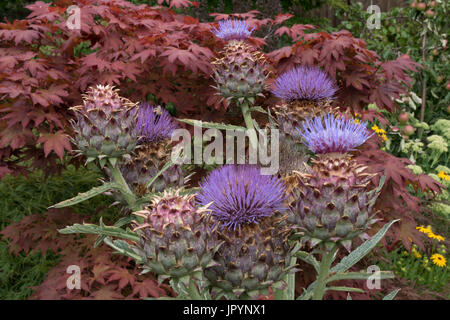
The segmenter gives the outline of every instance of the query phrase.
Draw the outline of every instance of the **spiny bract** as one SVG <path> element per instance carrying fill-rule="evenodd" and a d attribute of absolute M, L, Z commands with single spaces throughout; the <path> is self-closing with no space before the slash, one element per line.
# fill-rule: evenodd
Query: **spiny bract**
<path fill-rule="evenodd" d="M 212 227 L 207 207 L 197 208 L 195 202 L 195 195 L 181 196 L 178 191 L 168 191 L 162 197 L 157 196 L 153 199 L 152 204 L 141 211 L 133 213 L 144 219 L 143 223 L 135 222 L 135 230 L 140 237 L 139 252 L 147 268 L 161 276 L 169 276 L 175 278 L 180 278 L 193 275 L 196 271 L 200 273 L 202 269 L 215 264 L 212 258 L 218 246 L 215 236 L 215 231 Z"/>
<path fill-rule="evenodd" d="M 88 162 L 99 158 L 102 168 L 108 160 L 114 165 L 123 156 L 132 152 L 137 145 L 138 131 L 136 127 L 136 120 L 137 114 L 136 105 L 129 100 L 118 95 L 117 90 L 110 86 L 97 85 L 96 87 L 90 87 L 85 95 L 83 95 L 83 105 L 77 106 L 71 108 L 75 113 L 75 119 L 71 121 L 75 134 L 74 142 L 77 146 L 80 152 L 88 158 Z"/>
<path fill-rule="evenodd" d="M 318 117 L 304 124 L 304 130 L 302 134 L 308 147 L 316 154 L 316 158 L 312 160 L 312 167 L 307 167 L 306 172 L 296 172 L 292 183 L 297 185 L 291 189 L 291 204 L 294 214 L 294 219 L 304 234 L 302 241 L 310 241 L 313 246 L 321 242 L 326 244 L 335 243 L 340 243 L 350 250 L 352 239 L 358 235 L 363 236 L 372 223 L 376 222 L 372 209 L 379 194 L 377 190 L 371 181 L 375 174 L 368 173 L 365 167 L 359 164 L 347 153 L 366 141 L 370 135 L 364 124 L 341 118 L 335 118 L 331 115 L 324 118 Z"/>
<path fill-rule="evenodd" d="M 295 172 L 297 187 L 292 189 L 292 195 L 295 200 L 291 205 L 294 213 L 293 219 L 304 233 L 302 242 L 310 241 L 312 247 L 321 242 L 328 243 L 332 242 L 342 244 L 350 251 L 353 238 L 364 233 L 376 220 L 372 209 L 379 194 L 371 182 L 374 175 L 366 172 L 367 168 L 356 163 L 349 155 L 335 153 L 333 154 L 319 155 L 317 159 L 312 160 L 312 167 L 307 167 L 306 173 Z"/>
<path fill-rule="evenodd" d="M 215 81 L 215 88 L 224 99 L 233 99 L 237 100 L 241 103 L 246 99 L 253 99 L 257 96 L 263 96 L 262 92 L 266 89 L 265 81 L 269 73 L 266 64 L 266 59 L 263 53 L 258 50 L 244 41 L 233 40 L 228 42 L 224 49 L 220 54 L 219 58 L 212 62 L 215 67 L 213 77 Z"/>

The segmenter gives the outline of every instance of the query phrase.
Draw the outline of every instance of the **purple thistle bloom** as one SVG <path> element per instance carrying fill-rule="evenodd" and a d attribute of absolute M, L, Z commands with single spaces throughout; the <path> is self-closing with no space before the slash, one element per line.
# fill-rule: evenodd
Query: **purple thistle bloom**
<path fill-rule="evenodd" d="M 328 115 L 323 118 L 317 117 L 303 121 L 303 126 L 304 132 L 298 129 L 299 134 L 304 138 L 306 146 L 313 152 L 317 154 L 334 153 L 332 152 L 345 153 L 351 151 L 362 144 L 373 135 L 366 127 L 367 122 L 362 122 L 358 123 L 351 119 L 347 120 L 343 118 L 336 118 L 332 115 Z"/>
<path fill-rule="evenodd" d="M 213 28 L 212 31 L 216 36 L 226 41 L 235 40 L 243 40 L 247 39 L 255 28 L 251 28 L 247 21 L 243 20 L 228 19 L 226 20 L 219 21 L 219 28 Z"/>
<path fill-rule="evenodd" d="M 318 67 L 300 66 L 284 73 L 278 77 L 275 83 L 275 88 L 272 92 L 275 96 L 286 101 L 299 100 L 307 100 L 314 101 L 333 98 L 333 97 L 337 90 L 337 88 L 333 80 L 323 71 Z"/>
<path fill-rule="evenodd" d="M 139 107 L 138 114 L 137 124 L 136 126 L 140 133 L 144 142 L 148 143 L 151 142 L 164 139 L 171 138 L 172 133 L 177 127 L 177 126 L 169 112 L 163 108 L 159 106 L 155 107 L 146 102 L 142 102 Z"/>
<path fill-rule="evenodd" d="M 225 165 L 211 172 L 200 185 L 201 190 L 197 198 L 200 205 L 206 205 L 213 202 L 210 208 L 217 223 L 221 223 L 221 228 L 227 228 L 240 231 L 242 224 L 258 223 L 258 220 L 264 217 L 269 217 L 277 211 L 281 212 L 286 209 L 284 203 L 285 197 L 285 187 L 282 181 L 275 176 L 265 175 L 261 175 L 259 167 L 252 165 Z"/>

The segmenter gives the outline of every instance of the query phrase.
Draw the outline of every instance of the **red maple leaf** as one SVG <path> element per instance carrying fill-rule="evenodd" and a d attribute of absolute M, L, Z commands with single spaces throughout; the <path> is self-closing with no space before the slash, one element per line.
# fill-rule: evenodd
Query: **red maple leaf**
<path fill-rule="evenodd" d="M 55 133 L 48 133 L 44 134 L 38 139 L 37 143 L 43 143 L 45 156 L 47 157 L 50 152 L 54 151 L 62 161 L 64 154 L 64 150 L 72 151 L 71 145 L 69 141 L 68 135 L 61 130 L 60 130 Z"/>

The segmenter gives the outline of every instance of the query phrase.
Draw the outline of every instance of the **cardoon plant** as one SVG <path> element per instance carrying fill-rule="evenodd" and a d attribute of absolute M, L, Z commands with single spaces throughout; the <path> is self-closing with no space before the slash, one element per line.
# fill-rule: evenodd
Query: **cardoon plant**
<path fill-rule="evenodd" d="M 106 167 L 115 184 L 107 184 L 95 190 L 103 190 L 103 192 L 113 189 L 118 190 L 129 206 L 134 208 L 136 200 L 135 196 L 124 179 L 117 165 L 118 162 L 130 157 L 131 154 L 137 146 L 139 131 L 136 126 L 137 116 L 137 105 L 129 100 L 120 96 L 117 89 L 111 86 L 98 85 L 90 88 L 82 97 L 84 101 L 82 105 L 71 108 L 75 114 L 75 119 L 71 121 L 75 134 L 73 141 L 78 148 L 79 154 L 83 154 L 87 159 L 86 163 L 97 160 L 101 168 Z M 72 199 L 59 204 L 60 207 L 70 205 L 97 193 L 91 191 L 91 193 L 82 194 Z"/>
<path fill-rule="evenodd" d="M 224 242 L 219 248 L 214 258 L 218 265 L 209 267 L 204 269 L 204 274 L 217 294 L 223 294 L 229 297 L 255 298 L 262 294 L 267 294 L 268 286 L 276 286 L 283 283 L 282 279 L 292 268 L 290 263 L 293 252 L 292 247 L 287 241 L 292 229 L 285 222 L 286 218 L 284 201 L 285 197 L 285 188 L 281 180 L 273 176 L 261 175 L 260 170 L 257 166 L 244 165 L 240 166 L 228 165 L 212 171 L 200 185 L 201 190 L 198 196 L 199 204 L 203 205 L 210 204 L 209 208 L 215 224 L 218 228 L 218 237 Z"/>
<path fill-rule="evenodd" d="M 357 235 L 367 239 L 365 232 L 376 220 L 372 210 L 380 190 L 375 188 L 370 180 L 376 175 L 365 172 L 367 168 L 357 163 L 348 153 L 365 142 L 371 135 L 366 128 L 366 123 L 356 123 L 353 119 L 335 118 L 332 114 L 322 118 L 318 117 L 306 120 L 303 124 L 303 130 L 298 130 L 309 149 L 317 154 L 316 159 L 312 159 L 312 167 L 307 167 L 306 172 L 294 172 L 297 186 L 293 190 L 291 195 L 295 200 L 292 206 L 294 220 L 298 226 L 302 236 L 301 243 L 309 242 L 311 247 L 319 246 L 322 256 L 317 285 L 314 291 L 314 299 L 321 299 L 325 291 L 326 279 L 329 275 L 329 271 L 339 245 L 343 245 L 347 250 L 351 250 L 352 241 Z"/>
<path fill-rule="evenodd" d="M 73 141 L 78 148 L 79 153 L 84 154 L 87 158 L 88 162 L 98 159 L 102 168 L 108 162 L 114 166 L 120 158 L 131 153 L 134 149 L 137 143 L 138 131 L 136 127 L 136 105 L 129 100 L 120 96 L 117 89 L 111 86 L 98 85 L 89 88 L 87 92 L 82 96 L 84 104 L 71 108 L 75 114 L 75 119 L 71 121 L 75 134 Z"/>
<path fill-rule="evenodd" d="M 312 245 L 322 242 L 340 243 L 350 250 L 352 239 L 366 230 L 374 221 L 372 211 L 377 195 L 371 181 L 374 175 L 367 173 L 365 167 L 356 163 L 348 153 L 366 141 L 371 135 L 366 128 L 366 123 L 357 123 L 352 119 L 347 120 L 329 115 L 323 118 L 318 117 L 306 120 L 303 124 L 303 130 L 299 131 L 309 149 L 317 154 L 317 158 L 312 160 L 312 167 L 308 166 L 305 173 L 296 172 L 298 185 L 296 191 L 298 197 L 295 209 L 300 227 L 304 230 L 305 234 L 303 241 L 310 240 Z"/>
<path fill-rule="evenodd" d="M 162 278 L 170 278 L 175 290 L 181 295 L 184 290 L 190 299 L 202 299 L 198 289 L 195 285 L 196 279 L 202 278 L 202 270 L 215 264 L 213 257 L 220 244 L 217 240 L 208 207 L 197 207 L 195 201 L 195 195 L 180 195 L 178 191 L 168 191 L 162 197 L 156 196 L 148 207 L 133 214 L 142 218 L 143 222 L 135 221 L 135 229 L 140 239 L 137 251 L 141 257 L 144 268 L 154 272 Z"/>
<path fill-rule="evenodd" d="M 284 73 L 279 76 L 276 81 L 272 93 L 277 97 L 282 99 L 283 103 L 274 107 L 274 111 L 277 117 L 280 128 L 286 134 L 296 139 L 300 138 L 296 129 L 298 128 L 304 120 L 311 117 L 333 113 L 337 113 L 336 109 L 332 108 L 330 104 L 337 91 L 337 87 L 334 81 L 323 71 L 319 67 L 299 66 Z"/>
<path fill-rule="evenodd" d="M 133 187 L 134 191 L 138 196 L 142 196 L 149 192 L 147 185 L 163 168 L 170 161 L 171 153 L 171 137 L 172 133 L 177 127 L 176 123 L 168 111 L 159 106 L 153 106 L 144 101 L 139 107 L 136 126 L 140 135 L 138 146 L 132 155 L 131 160 L 120 162 L 120 168 L 123 175 L 128 184 Z M 180 165 L 173 165 L 162 173 L 152 185 L 152 191 L 156 192 L 160 192 L 169 187 L 182 187 L 185 181 Z"/>
<path fill-rule="evenodd" d="M 216 36 L 227 42 L 219 58 L 215 59 L 212 63 L 215 67 L 214 72 L 215 88 L 224 99 L 231 100 L 240 105 L 247 128 L 253 131 L 254 127 L 249 105 L 253 104 L 257 96 L 263 96 L 262 92 L 266 89 L 265 83 L 268 73 L 265 55 L 250 44 L 245 41 L 251 34 L 254 28 L 251 28 L 247 21 L 229 19 L 224 21 L 219 22 L 218 28 L 213 28 L 212 31 Z M 252 146 L 256 147 L 256 136 L 251 132 L 250 140 Z"/>

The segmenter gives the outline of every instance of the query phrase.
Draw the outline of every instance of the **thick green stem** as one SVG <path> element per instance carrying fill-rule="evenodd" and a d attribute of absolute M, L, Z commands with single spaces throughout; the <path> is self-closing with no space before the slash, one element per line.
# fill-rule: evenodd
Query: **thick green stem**
<path fill-rule="evenodd" d="M 247 102 L 243 102 L 241 105 L 241 108 L 245 123 L 247 128 L 249 132 L 249 136 L 251 147 L 252 145 L 253 150 L 257 150 L 257 146 L 258 142 L 256 134 L 256 131 L 253 124 L 253 119 L 252 119 L 250 110 L 249 106 Z"/>
<path fill-rule="evenodd" d="M 137 211 L 141 209 L 141 207 L 137 206 L 136 205 L 136 197 L 129 187 L 122 175 L 119 168 L 116 166 L 108 165 L 109 168 L 115 182 L 118 183 L 121 187 L 120 191 L 123 196 L 125 199 L 129 207 L 132 211 Z"/>
<path fill-rule="evenodd" d="M 287 300 L 295 300 L 295 272 L 290 272 L 287 279 L 287 286 L 288 284 L 287 291 L 288 293 Z M 296 257 L 292 257 L 290 266 L 292 266 L 296 264 L 297 263 L 297 259 Z"/>
<path fill-rule="evenodd" d="M 322 300 L 326 287 L 326 280 L 329 274 L 330 268 L 333 261 L 333 258 L 339 246 L 335 245 L 328 251 L 324 247 L 322 255 L 322 260 L 320 264 L 319 272 L 317 280 L 317 284 L 313 296 L 313 300 Z"/>

